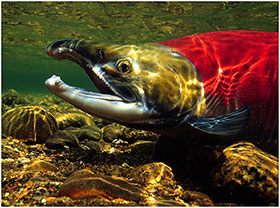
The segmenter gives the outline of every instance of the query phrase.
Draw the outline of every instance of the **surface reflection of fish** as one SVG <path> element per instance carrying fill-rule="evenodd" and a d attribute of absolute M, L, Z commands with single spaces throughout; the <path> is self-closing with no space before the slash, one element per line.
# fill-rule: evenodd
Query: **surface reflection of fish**
<path fill-rule="evenodd" d="M 277 148 L 278 124 L 278 33 L 245 31 L 231 31 L 227 32 L 214 32 L 197 34 L 155 44 L 125 45 L 113 45 L 81 40 L 65 40 L 54 42 L 47 46 L 47 54 L 56 59 L 69 59 L 79 64 L 86 72 L 101 93 L 95 93 L 69 86 L 61 81 L 60 77 L 54 75 L 45 82 L 51 92 L 88 113 L 110 120 L 122 123 L 133 127 L 151 130 L 171 136 L 191 138 L 196 136 L 194 132 L 205 132 L 205 134 L 218 135 L 225 137 L 229 135 L 240 134 L 240 138 L 252 138 L 256 141 L 263 140 Z"/>

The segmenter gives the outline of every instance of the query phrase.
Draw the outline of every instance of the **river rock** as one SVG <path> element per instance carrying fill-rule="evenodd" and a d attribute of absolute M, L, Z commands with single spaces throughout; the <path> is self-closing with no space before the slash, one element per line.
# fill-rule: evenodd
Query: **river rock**
<path fill-rule="evenodd" d="M 183 192 L 183 200 L 192 206 L 214 206 L 214 202 L 213 201 L 209 196 L 205 194 L 200 192 L 187 190 Z"/>
<path fill-rule="evenodd" d="M 110 124 L 108 125 L 103 128 L 102 127 L 103 136 L 103 140 L 107 142 L 108 142 L 112 143 L 111 142 L 117 139 L 121 139 L 123 137 L 123 133 L 122 130 L 115 125 L 114 124 Z"/>
<path fill-rule="evenodd" d="M 57 132 L 50 136 L 49 137 L 46 141 L 46 147 L 50 148 L 54 148 L 55 149 L 60 148 L 60 149 L 64 147 L 64 145 L 70 146 L 73 147 L 79 147 L 79 141 L 77 137 L 72 133 L 68 131 L 65 130 L 61 130 Z"/>
<path fill-rule="evenodd" d="M 149 163 L 141 166 L 136 169 L 134 173 L 134 181 L 140 184 L 144 187 L 144 190 L 148 193 L 146 197 L 145 196 L 146 206 L 167 206 L 167 201 L 163 203 L 162 199 L 168 199 L 170 204 L 168 206 L 187 206 L 181 199 L 183 195 L 183 189 L 175 180 L 174 175 L 171 168 L 163 163 L 159 162 L 155 162 L 153 163 Z M 174 201 L 173 199 L 178 199 Z"/>
<path fill-rule="evenodd" d="M 13 108 L 12 107 L 7 105 L 2 102 L 1 105 L 2 114 L 3 114 L 9 110 Z"/>
<path fill-rule="evenodd" d="M 156 144 L 156 142 L 154 141 L 147 141 L 139 140 L 137 141 L 131 145 L 131 152 L 134 153 L 139 154 L 152 155 L 153 150 Z"/>
<path fill-rule="evenodd" d="M 26 170 L 35 171 L 50 171 L 55 172 L 57 171 L 57 167 L 49 162 L 42 160 L 37 160 L 27 167 L 26 166 Z"/>
<path fill-rule="evenodd" d="M 219 158 L 219 164 L 213 171 L 212 175 L 215 187 L 222 192 L 236 200 L 245 202 L 250 205 L 255 204 L 262 204 L 264 205 L 277 199 L 278 195 L 278 159 L 272 155 L 261 150 L 254 145 L 248 142 L 239 142 L 228 147 L 223 150 L 222 154 Z"/>
<path fill-rule="evenodd" d="M 138 140 L 153 141 L 157 141 L 159 137 L 159 135 L 155 133 L 149 131 L 139 130 L 138 129 L 130 128 L 121 125 L 117 125 L 122 129 L 123 133 L 123 139 L 131 143 L 132 143 Z"/>
<path fill-rule="evenodd" d="M 98 176 L 94 175 L 91 171 L 87 170 L 82 170 L 77 172 L 72 175 L 64 182 L 59 191 L 58 196 L 67 196 L 73 199 L 96 198 L 115 199 L 127 201 L 132 201 L 139 202 L 141 198 L 141 189 L 128 182 L 124 179 L 120 177 L 114 176 Z"/>
<path fill-rule="evenodd" d="M 52 114 L 45 109 L 39 106 L 26 106 L 22 107 L 17 107 L 10 110 L 5 113 L 2 117 L 2 130 L 4 135 L 9 136 L 25 141 L 40 143 L 45 142 L 48 137 L 58 130 L 57 123 L 55 119 Z"/>
<path fill-rule="evenodd" d="M 96 141 L 88 140 L 85 144 L 89 149 L 91 153 L 95 155 L 95 154 L 99 154 L 102 153 L 103 146 L 99 143 L 101 142 Z"/>
<path fill-rule="evenodd" d="M 56 113 L 55 116 L 56 119 L 58 124 L 59 129 L 62 130 L 67 128 L 71 126 L 74 127 L 81 127 L 85 125 L 94 126 L 95 126 L 95 124 L 92 117 L 91 116 L 79 111 L 73 111 L 75 112 L 61 113 Z"/>
<path fill-rule="evenodd" d="M 163 163 L 159 162 L 155 162 L 153 163 L 149 163 L 139 167 L 135 172 L 135 178 L 137 182 L 145 186 L 162 182 L 162 180 L 174 180 L 174 175 L 171 168 Z"/>
<path fill-rule="evenodd" d="M 102 133 L 101 129 L 94 125 L 90 126 L 89 125 L 85 125 L 79 128 L 73 128 L 73 127 L 65 129 L 68 131 L 71 131 L 79 140 L 79 141 L 87 139 L 89 140 L 98 141 L 102 138 Z"/>
<path fill-rule="evenodd" d="M 28 103 L 27 100 L 16 91 L 13 89 L 8 90 L 6 93 L 5 92 L 2 96 L 2 103 L 9 106 L 14 106 L 16 104 L 26 104 Z"/>

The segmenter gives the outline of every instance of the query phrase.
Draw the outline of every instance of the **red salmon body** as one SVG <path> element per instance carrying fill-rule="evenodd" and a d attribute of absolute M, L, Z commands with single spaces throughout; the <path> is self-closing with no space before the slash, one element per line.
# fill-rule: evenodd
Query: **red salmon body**
<path fill-rule="evenodd" d="M 274 32 L 240 31 L 227 31 L 225 32 L 212 32 L 192 35 L 172 40 L 164 41 L 159 43 L 170 47 L 176 49 L 193 63 L 201 75 L 204 87 L 207 110 L 204 116 L 209 117 L 232 112 L 237 110 L 244 106 L 250 107 L 250 121 L 247 129 L 254 132 L 256 137 L 263 132 L 267 132 L 266 138 L 261 138 L 273 143 L 277 141 L 278 133 L 278 33 Z"/>

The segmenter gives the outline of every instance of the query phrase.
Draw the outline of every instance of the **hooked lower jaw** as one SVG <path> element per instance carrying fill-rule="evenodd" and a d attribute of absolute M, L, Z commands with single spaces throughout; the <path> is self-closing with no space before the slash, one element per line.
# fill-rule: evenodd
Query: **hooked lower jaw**
<path fill-rule="evenodd" d="M 117 96 L 106 94 L 96 93 L 84 90 L 84 89 L 73 87 L 66 84 L 61 80 L 59 76 L 54 75 L 45 81 L 45 84 L 50 91 L 57 96 L 74 105 L 87 113 L 95 115 L 99 117 L 115 121 L 126 122 L 137 122 L 142 120 L 146 120 L 150 115 L 146 109 L 141 103 L 137 102 L 128 103 L 124 101 L 124 100 Z"/>
<path fill-rule="evenodd" d="M 151 114 L 143 104 L 132 99 L 127 99 L 119 94 L 106 80 L 104 77 L 104 72 L 97 66 L 93 66 L 94 64 L 88 59 L 76 51 L 78 45 L 83 42 L 78 41 L 65 40 L 63 41 L 59 41 L 49 44 L 46 49 L 48 55 L 57 60 L 68 59 L 73 61 L 80 65 L 87 73 L 96 86 L 102 93 L 98 93 L 92 92 L 65 84 L 58 76 L 54 75 L 45 82 L 46 86 L 52 93 L 88 113 L 103 118 L 113 121 L 117 121 L 125 123 L 131 123 L 146 120 Z"/>
<path fill-rule="evenodd" d="M 81 49 L 79 45 L 83 44 L 86 42 L 74 40 L 65 40 L 63 41 L 59 41 L 49 44 L 46 49 L 47 54 L 53 58 L 58 60 L 67 59 L 74 61 L 82 67 L 86 72 L 95 85 L 100 91 L 101 93 L 92 92 L 79 88 L 70 86 L 64 83 L 59 77 L 54 75 L 45 82 L 46 86 L 52 93 L 88 113 L 103 118 L 113 121 L 116 121 L 126 123 L 135 123 L 147 120 L 151 116 L 152 112 L 147 109 L 145 105 L 133 98 L 131 99 L 118 93 L 118 89 L 116 89 L 108 83 L 104 77 L 105 72 L 88 58 L 89 54 L 85 50 Z"/>
<path fill-rule="evenodd" d="M 79 45 L 84 43 L 86 41 L 78 40 L 64 40 L 60 41 L 57 41 L 48 45 L 46 48 L 46 51 L 48 55 L 57 60 L 61 60 L 66 59 L 70 60 L 76 63 L 82 67 L 88 75 L 91 80 L 100 92 L 106 94 L 117 96 L 121 98 L 125 102 L 134 102 L 137 100 L 129 98 L 128 97 L 127 99 L 125 95 L 121 95 L 124 93 L 119 93 L 117 89 L 116 89 L 108 83 L 104 77 L 105 72 L 99 67 L 89 59 L 80 54 L 78 47 Z"/>

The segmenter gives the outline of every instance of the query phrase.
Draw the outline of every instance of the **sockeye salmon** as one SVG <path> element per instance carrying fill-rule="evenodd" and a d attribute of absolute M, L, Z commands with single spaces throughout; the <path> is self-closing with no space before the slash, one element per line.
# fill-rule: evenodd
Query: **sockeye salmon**
<path fill-rule="evenodd" d="M 240 31 L 225 31 L 196 34 L 180 38 L 156 43 L 133 45 L 114 45 L 83 40 L 62 40 L 51 43 L 46 47 L 47 54 L 56 59 L 69 59 L 79 64 L 86 72 L 101 94 L 66 85 L 59 77 L 54 75 L 46 81 L 46 85 L 51 92 L 88 113 L 136 128 L 144 129 L 171 136 L 186 138 L 195 138 L 197 133 L 201 132 L 205 135 L 216 135 L 220 138 L 237 138 L 241 140 L 252 140 L 256 143 L 263 141 L 276 149 L 278 149 L 278 33 L 274 32 Z"/>

